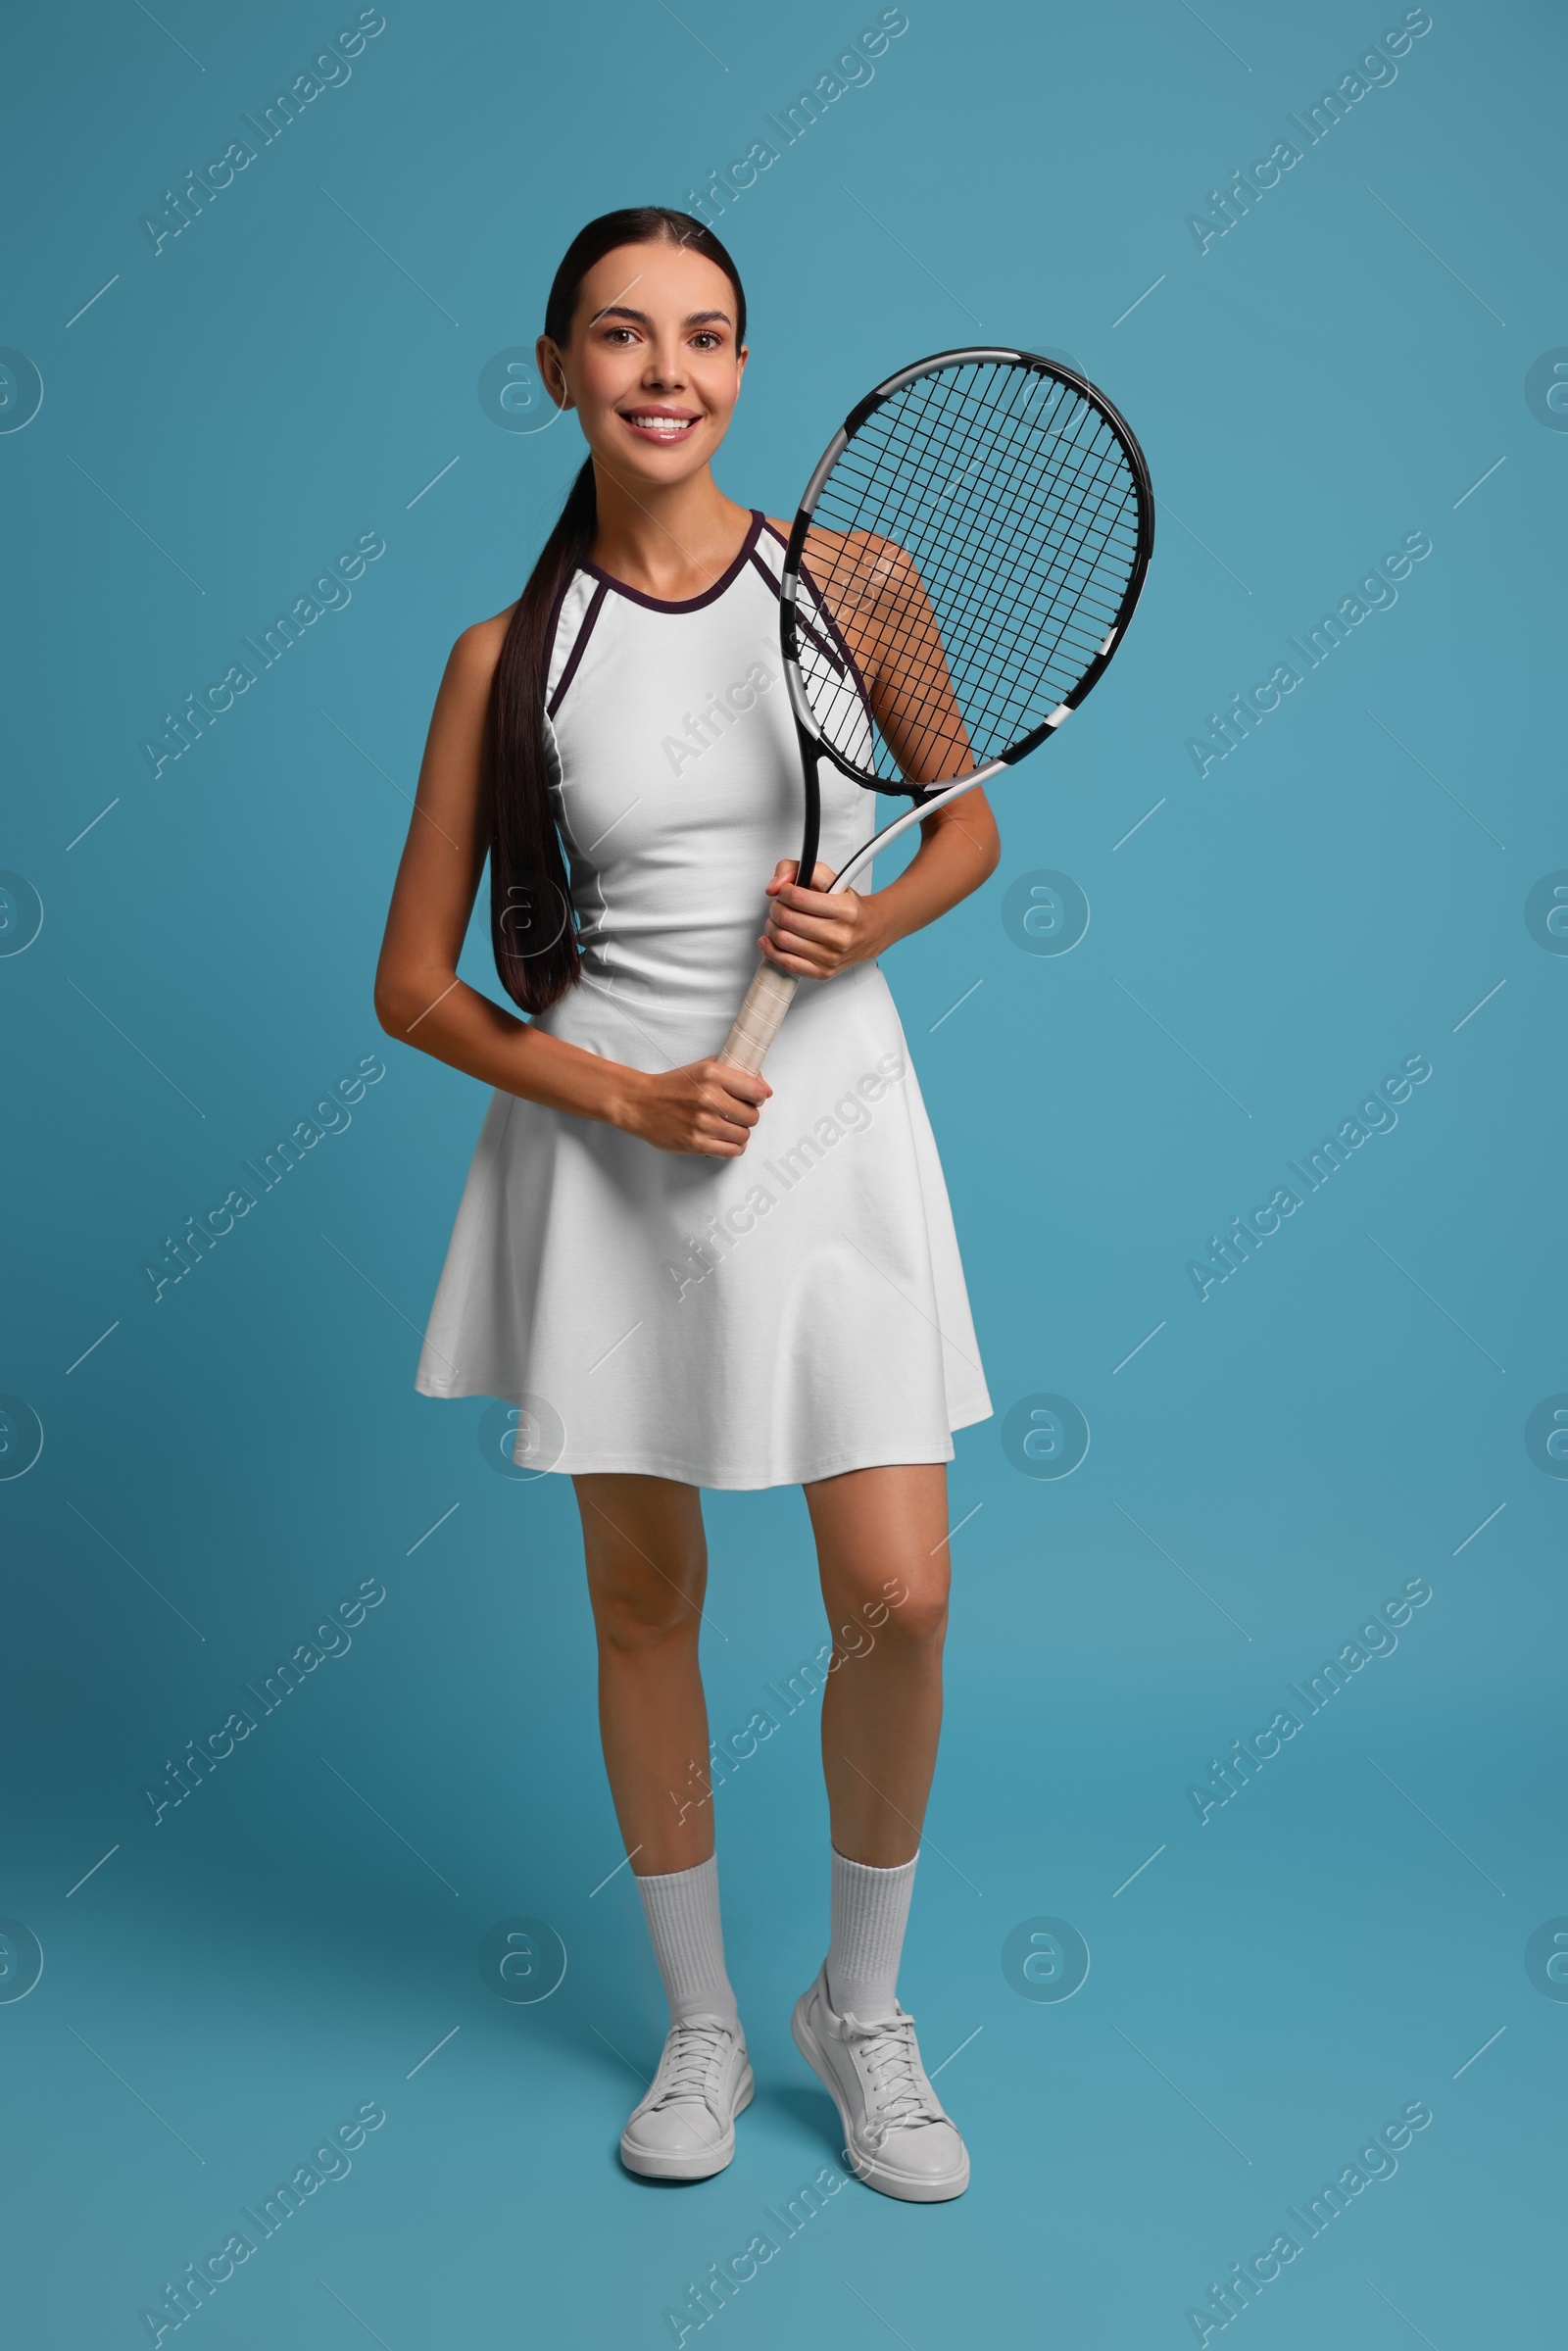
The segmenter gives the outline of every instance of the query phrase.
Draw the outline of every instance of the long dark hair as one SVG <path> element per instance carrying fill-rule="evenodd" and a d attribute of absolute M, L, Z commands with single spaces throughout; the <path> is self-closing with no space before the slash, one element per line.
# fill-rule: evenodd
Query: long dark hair
<path fill-rule="evenodd" d="M 562 847 L 552 811 L 542 720 L 554 619 L 564 591 L 592 546 L 597 530 L 597 500 L 592 458 L 583 464 L 515 607 L 496 668 L 490 710 L 488 780 L 492 942 L 500 980 L 510 996 L 525 1013 L 541 1013 L 577 982 L 581 969 Z M 568 342 L 583 277 L 606 254 L 621 246 L 662 241 L 689 246 L 723 269 L 736 292 L 736 345 L 745 341 L 746 301 L 735 263 L 712 231 L 691 215 L 660 207 L 617 210 L 591 220 L 573 239 L 555 273 L 546 308 L 543 331 L 561 348 Z"/>

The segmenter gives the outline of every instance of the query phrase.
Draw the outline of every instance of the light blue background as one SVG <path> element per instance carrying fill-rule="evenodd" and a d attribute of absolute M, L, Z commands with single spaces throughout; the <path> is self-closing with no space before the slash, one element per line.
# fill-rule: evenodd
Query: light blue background
<path fill-rule="evenodd" d="M 966 339 L 1068 350 L 1136 423 L 1162 506 L 1152 580 L 1125 653 L 1062 738 L 997 792 L 1004 861 L 982 893 L 887 961 L 946 1162 L 997 1419 L 957 1439 L 951 1700 L 902 1987 L 975 2160 L 967 2198 L 927 2210 L 846 2187 L 702 2338 L 745 2346 L 1037 2340 L 1144 2351 L 1196 2339 L 1183 2314 L 1413 2099 L 1434 2123 L 1245 2316 L 1251 2347 L 1522 2344 L 1556 2311 L 1566 2005 L 1527 1979 L 1526 1940 L 1568 1906 L 1561 1825 L 1564 1486 L 1526 1454 L 1526 1417 L 1568 1383 L 1562 1336 L 1562 960 L 1525 928 L 1531 885 L 1568 862 L 1554 662 L 1567 441 L 1526 405 L 1527 369 L 1568 338 L 1559 266 L 1562 19 L 1547 7 L 1443 0 L 1398 70 L 1202 255 L 1184 221 L 1401 15 L 1371 3 L 1062 11 L 910 0 L 908 31 L 721 219 L 754 305 L 753 370 L 720 473 L 732 495 L 787 513 L 835 418 L 889 368 Z M 1 446 L 13 695 L 1 860 L 42 897 L 42 933 L 0 970 L 8 1030 L 9 1265 L 0 1383 L 42 1419 L 43 1455 L 0 1495 L 7 1542 L 6 1856 L 0 1905 L 42 1942 L 42 1980 L 0 2013 L 7 2086 L 8 2337 L 41 2347 L 147 2341 L 137 2315 L 367 2099 L 387 2122 L 201 2315 L 208 2347 L 672 2341 L 660 2314 L 838 2151 L 832 2115 L 786 2032 L 826 1936 L 826 1821 L 810 1722 L 791 1718 L 718 1798 L 726 1927 L 760 2082 L 731 2171 L 680 2194 L 629 2182 L 613 2152 L 662 2010 L 597 1753 L 591 1639 L 570 1488 L 492 1475 L 475 1442 L 482 1406 L 416 1398 L 414 1360 L 486 1096 L 377 1031 L 370 977 L 430 703 L 451 639 L 514 597 L 578 456 L 571 429 L 502 431 L 475 390 L 492 355 L 532 339 L 558 254 L 584 218 L 623 202 L 684 202 L 879 13 L 835 7 L 545 10 L 387 0 L 385 32 L 157 257 L 137 222 L 356 13 L 162 4 L 39 9 L 8 33 L 7 203 L 24 220 L 0 335 L 42 370 L 43 408 Z M 712 1729 L 727 1736 L 822 1636 L 802 1498 L 789 1491 L 710 1499 Z M 388 548 L 337 612 L 156 782 L 137 744 L 363 531 Z M 366 1053 L 388 1069 L 337 1134 L 156 1306 L 138 1266 Z M 1409 531 L 1434 553 L 1242 749 L 1200 781 L 1185 741 Z M 1412 1576 L 1434 1594 L 1386 1655 L 1203 1827 L 1184 1791 Z M 1185 1263 L 1410 1054 L 1434 1075 L 1242 1271 L 1200 1303 Z M 367 1577 L 387 1594 L 337 1657 L 157 1827 L 141 1791 Z M 550 1922 L 570 1961 L 550 2001 L 508 2006 L 479 1981 L 480 1936 L 516 1912 Z M 1039 867 L 1071 875 L 1092 916 L 1070 955 L 1021 954 L 1000 919 L 1008 884 Z M 1024 1477 L 1003 1451 L 1002 1415 L 1035 1393 L 1070 1397 L 1092 1440 L 1069 1479 Z M 1089 1980 L 1063 2004 L 1021 1998 L 1000 1964 L 1009 1932 L 1050 1914 L 1088 1939 Z M 481 920 L 464 968 L 497 994 Z"/>

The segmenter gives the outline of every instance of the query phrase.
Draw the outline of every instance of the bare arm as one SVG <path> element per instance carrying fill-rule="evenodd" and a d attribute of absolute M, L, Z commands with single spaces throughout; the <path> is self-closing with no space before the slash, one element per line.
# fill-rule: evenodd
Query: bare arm
<path fill-rule="evenodd" d="M 853 963 L 874 958 L 901 938 L 932 922 L 982 884 L 1000 861 L 1000 839 L 995 816 L 978 788 L 920 821 L 921 846 L 902 874 L 884 889 L 862 896 L 853 890 L 826 899 L 832 869 L 818 863 L 808 892 L 795 884 L 796 863 L 780 862 L 766 892 L 774 901 L 760 945 L 767 959 L 798 976 L 824 977 Z M 890 548 L 871 564 L 849 572 L 828 541 L 820 557 L 817 576 L 843 582 L 837 616 L 851 638 L 883 735 L 909 779 L 933 784 L 971 771 L 975 761 L 953 692 L 935 617 L 914 566 L 901 551 Z"/>
<path fill-rule="evenodd" d="M 662 1149 L 720 1156 L 739 1156 L 770 1087 L 760 1078 L 708 1059 L 671 1072 L 646 1073 L 583 1050 L 519 1018 L 457 978 L 457 968 L 488 850 L 484 788 L 486 720 L 491 683 L 511 613 L 467 629 L 453 648 L 436 700 L 408 837 L 398 872 L 375 980 L 374 1004 L 379 1023 L 389 1035 L 493 1087 L 548 1107 L 615 1126 Z"/>

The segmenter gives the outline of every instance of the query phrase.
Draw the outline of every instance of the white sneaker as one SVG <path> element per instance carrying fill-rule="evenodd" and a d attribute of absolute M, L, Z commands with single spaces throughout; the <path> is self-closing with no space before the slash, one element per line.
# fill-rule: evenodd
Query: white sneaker
<path fill-rule="evenodd" d="M 834 2013 L 827 1999 L 824 1968 L 795 2007 L 791 2029 L 796 2044 L 834 2099 L 844 2131 L 846 2161 L 864 2183 L 891 2197 L 913 2201 L 941 2201 L 959 2196 L 969 2184 L 969 2161 L 962 2139 L 939 2101 L 921 2065 L 912 2017 L 896 2004 L 893 2016 L 870 2021 Z"/>
<path fill-rule="evenodd" d="M 734 2119 L 752 2100 L 755 2082 L 739 2021 L 714 2014 L 697 2014 L 670 2027 L 653 2083 L 632 2114 L 620 2139 L 620 2158 L 627 2169 L 640 2176 L 675 2180 L 708 2179 L 729 2165 L 735 2150 Z"/>

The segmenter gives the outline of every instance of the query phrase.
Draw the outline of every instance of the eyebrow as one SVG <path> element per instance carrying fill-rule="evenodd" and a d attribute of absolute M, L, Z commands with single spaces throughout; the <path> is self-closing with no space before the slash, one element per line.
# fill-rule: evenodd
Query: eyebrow
<path fill-rule="evenodd" d="M 623 305 L 612 304 L 594 315 L 589 323 L 593 324 L 612 317 L 626 318 L 646 327 L 652 327 L 653 321 L 647 313 Z M 729 314 L 721 310 L 708 310 L 687 315 L 682 323 L 686 328 L 714 321 L 733 324 Z"/>

